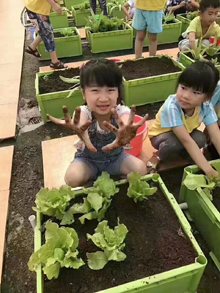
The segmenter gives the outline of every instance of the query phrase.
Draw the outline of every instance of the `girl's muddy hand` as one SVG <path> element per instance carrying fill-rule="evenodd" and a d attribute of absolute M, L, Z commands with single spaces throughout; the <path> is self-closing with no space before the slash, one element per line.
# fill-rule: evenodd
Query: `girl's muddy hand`
<path fill-rule="evenodd" d="M 104 121 L 104 125 L 108 128 L 110 132 L 114 133 L 116 136 L 116 140 L 112 143 L 102 148 L 103 151 L 106 152 L 112 151 L 112 150 L 117 148 L 121 148 L 130 142 L 136 135 L 138 128 L 142 126 L 146 121 L 148 117 L 148 115 L 144 115 L 146 116 L 139 122 L 134 124 L 136 110 L 134 105 L 131 110 L 127 124 L 124 124 L 124 123 L 118 115 L 115 109 L 112 110 L 113 114 L 114 117 L 117 123 L 119 128 L 118 129 L 108 122 Z"/>
<path fill-rule="evenodd" d="M 72 119 L 69 113 L 68 108 L 64 106 L 63 108 L 64 118 L 65 120 L 58 119 L 54 117 L 47 114 L 47 119 L 58 125 L 61 125 L 70 129 L 74 131 L 85 144 L 86 147 L 92 152 L 96 153 L 97 151 L 95 147 L 92 144 L 89 137 L 88 133 L 88 129 L 92 123 L 92 121 L 88 121 L 84 124 L 81 125 L 79 124 L 80 118 L 81 109 L 80 108 L 76 108 L 74 116 Z"/>

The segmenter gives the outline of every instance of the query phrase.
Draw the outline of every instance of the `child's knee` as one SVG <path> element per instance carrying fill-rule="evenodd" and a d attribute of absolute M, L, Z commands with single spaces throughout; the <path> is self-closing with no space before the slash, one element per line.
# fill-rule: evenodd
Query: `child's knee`
<path fill-rule="evenodd" d="M 83 179 L 81 175 L 82 174 L 78 174 L 74 172 L 71 172 L 67 170 L 66 174 L 65 175 L 65 179 L 64 177 L 65 182 L 68 186 L 75 187 L 81 186 L 83 183 Z"/>
<path fill-rule="evenodd" d="M 157 34 L 153 34 L 149 33 L 148 35 L 149 39 L 149 41 L 154 42 L 158 41 L 157 40 L 157 36 L 159 36 Z"/>
<path fill-rule="evenodd" d="M 147 173 L 147 168 L 145 163 L 139 159 L 135 157 L 133 157 L 132 160 L 129 160 L 128 165 L 126 169 L 126 172 L 124 173 L 128 174 L 132 172 L 137 172 L 141 174 L 142 175 L 146 175 Z"/>

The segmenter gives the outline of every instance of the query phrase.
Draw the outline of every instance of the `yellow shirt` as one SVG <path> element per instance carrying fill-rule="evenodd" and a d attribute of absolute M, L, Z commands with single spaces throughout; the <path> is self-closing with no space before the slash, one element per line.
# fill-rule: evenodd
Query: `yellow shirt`
<path fill-rule="evenodd" d="M 214 22 L 210 27 L 204 36 L 202 32 L 201 21 L 200 16 L 197 16 L 191 21 L 189 26 L 186 31 L 187 34 L 193 32 L 195 32 L 196 36 L 196 38 L 200 38 L 202 37 L 208 39 L 211 37 L 216 35 L 217 38 L 220 38 L 220 26 Z"/>
<path fill-rule="evenodd" d="M 160 11 L 165 9 L 167 2 L 167 0 L 136 0 L 135 3 L 135 7 L 141 10 L 152 11 Z"/>
<path fill-rule="evenodd" d="M 42 15 L 49 16 L 50 14 L 51 9 L 51 5 L 49 4 L 47 0 L 25 0 L 25 5 L 27 9 L 35 13 Z"/>

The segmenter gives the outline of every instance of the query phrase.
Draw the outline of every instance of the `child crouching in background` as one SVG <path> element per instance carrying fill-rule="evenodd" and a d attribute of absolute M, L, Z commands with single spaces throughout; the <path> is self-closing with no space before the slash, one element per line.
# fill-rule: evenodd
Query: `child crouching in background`
<path fill-rule="evenodd" d="M 206 126 L 209 136 L 213 144 L 220 155 L 220 131 L 217 124 L 218 118 L 210 101 L 214 92 L 219 79 L 219 72 L 211 62 L 200 62 L 194 63 L 183 71 L 179 77 L 177 93 L 169 97 L 162 106 L 156 116 L 156 120 L 149 132 L 149 136 L 152 144 L 158 151 L 160 161 L 167 161 L 181 156 L 186 159 L 189 157 L 202 169 L 207 176 L 213 176 L 218 177 L 219 175 L 217 171 L 213 169 L 202 153 L 200 149 L 204 147 L 206 143 L 206 138 L 205 134 L 197 129 L 203 121 Z"/>

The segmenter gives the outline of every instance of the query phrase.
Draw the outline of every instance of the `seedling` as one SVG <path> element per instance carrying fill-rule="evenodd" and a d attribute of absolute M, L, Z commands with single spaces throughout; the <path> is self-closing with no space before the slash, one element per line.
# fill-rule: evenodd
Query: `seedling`
<path fill-rule="evenodd" d="M 125 245 L 124 241 L 128 232 L 127 228 L 124 224 L 120 224 L 118 218 L 118 226 L 115 227 L 114 230 L 109 228 L 107 220 L 100 222 L 95 230 L 95 234 L 92 235 L 88 234 L 87 235 L 88 240 L 91 239 L 95 245 L 104 251 L 98 251 L 94 253 L 87 253 L 88 263 L 89 267 L 94 270 L 99 270 L 103 268 L 108 262 L 112 260 L 117 261 L 125 261 L 126 255 L 121 251 L 124 249 Z"/>

